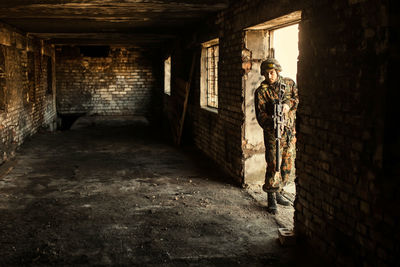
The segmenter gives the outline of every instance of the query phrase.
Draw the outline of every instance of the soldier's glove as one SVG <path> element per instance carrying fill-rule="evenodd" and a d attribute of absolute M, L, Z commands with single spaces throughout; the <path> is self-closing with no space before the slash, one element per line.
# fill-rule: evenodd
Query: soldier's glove
<path fill-rule="evenodd" d="M 287 126 L 289 122 L 289 112 L 290 108 L 289 105 L 285 104 L 283 104 L 282 110 L 283 120 L 283 124 L 280 126 L 282 126 L 281 131 L 283 134 L 285 127 L 286 126 Z"/>
<path fill-rule="evenodd" d="M 283 114 L 287 116 L 290 109 L 289 105 L 285 104 L 283 104 Z"/>

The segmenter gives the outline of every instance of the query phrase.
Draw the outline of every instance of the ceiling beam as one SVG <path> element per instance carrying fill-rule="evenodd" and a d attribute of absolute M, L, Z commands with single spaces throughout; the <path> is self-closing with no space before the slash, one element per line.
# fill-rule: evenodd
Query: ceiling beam
<path fill-rule="evenodd" d="M 217 10 L 227 8 L 229 4 L 229 0 L 171 0 L 173 1 L 165 0 L 97 0 L 74 0 L 70 1 L 60 0 L 15 0 L 11 1 L 4 1 L 0 2 L 0 10 L 14 10 L 19 11 L 34 9 L 47 10 L 45 9 L 62 10 L 87 9 L 120 8 L 127 8 L 133 10 L 137 10 L 137 12 L 151 12 L 154 10 L 169 10 L 173 9 L 178 10 L 206 10 L 204 11 Z"/>
<path fill-rule="evenodd" d="M 53 43 L 85 43 L 91 40 L 96 43 L 101 42 L 109 43 L 114 42 L 131 43 L 146 42 L 151 43 L 156 42 L 160 43 L 175 38 L 185 32 L 189 31 L 201 21 L 221 10 L 227 8 L 231 0 L 11 0 L 9 1 L 0 1 L 0 21 L 19 29 L 30 35 L 39 37 Z"/>
<path fill-rule="evenodd" d="M 93 44 L 97 45 L 102 44 L 151 44 L 149 43 L 155 44 L 164 42 L 176 38 L 176 35 L 164 34 L 132 34 L 110 33 L 52 33 L 48 34 L 43 33 L 39 34 L 29 34 L 30 36 L 34 36 L 42 39 L 47 40 L 47 43 L 54 44 L 83 44 L 88 45 Z"/>

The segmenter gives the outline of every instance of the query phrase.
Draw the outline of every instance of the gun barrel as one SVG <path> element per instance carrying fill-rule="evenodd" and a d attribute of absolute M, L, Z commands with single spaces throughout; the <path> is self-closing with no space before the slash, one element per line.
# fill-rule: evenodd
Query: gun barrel
<path fill-rule="evenodd" d="M 286 86 L 283 82 L 278 85 L 279 90 L 278 99 L 275 101 L 274 106 L 274 122 L 276 146 L 276 154 L 275 156 L 276 160 L 275 171 L 278 172 L 280 171 L 281 160 L 280 155 L 280 139 L 282 134 L 281 132 L 281 128 L 284 124 L 283 109 L 282 99 L 285 91 Z"/>

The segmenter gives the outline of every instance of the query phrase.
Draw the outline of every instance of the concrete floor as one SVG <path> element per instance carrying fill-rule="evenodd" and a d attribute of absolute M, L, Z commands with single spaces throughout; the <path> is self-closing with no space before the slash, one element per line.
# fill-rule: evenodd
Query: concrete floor
<path fill-rule="evenodd" d="M 193 149 L 178 149 L 164 142 L 149 131 L 144 121 L 133 120 L 128 123 L 83 119 L 69 131 L 41 132 L 26 142 L 17 153 L 16 159 L 0 166 L 0 266 L 194 266 L 311 266 L 311 260 L 297 247 L 279 245 L 277 228 L 292 225 L 293 207 L 282 208 L 280 215 L 274 216 L 266 212 L 264 195 L 257 186 L 245 190 L 234 184 L 209 161 Z"/>

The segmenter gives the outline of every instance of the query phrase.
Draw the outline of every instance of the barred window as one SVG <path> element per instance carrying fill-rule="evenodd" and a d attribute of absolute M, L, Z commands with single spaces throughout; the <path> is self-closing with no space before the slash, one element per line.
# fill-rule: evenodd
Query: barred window
<path fill-rule="evenodd" d="M 219 47 L 218 45 L 214 45 L 207 48 L 207 62 L 206 66 L 207 78 L 207 106 L 215 108 L 218 108 L 218 65 L 219 51 Z"/>
<path fill-rule="evenodd" d="M 218 105 L 218 72 L 219 50 L 219 42 L 217 38 L 208 42 L 202 44 L 201 67 L 201 97 L 200 101 L 201 107 L 208 109 L 212 111 L 217 111 Z"/>

